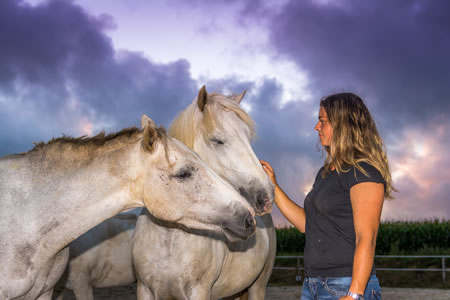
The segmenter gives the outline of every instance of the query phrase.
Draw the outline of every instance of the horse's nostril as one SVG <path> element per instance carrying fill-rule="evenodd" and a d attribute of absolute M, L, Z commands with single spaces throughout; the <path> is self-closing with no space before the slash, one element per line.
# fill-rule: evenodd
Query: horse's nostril
<path fill-rule="evenodd" d="M 258 193 L 257 198 L 257 202 L 259 206 L 264 207 L 265 205 L 265 199 L 267 198 L 265 194 L 266 193 Z"/>
<path fill-rule="evenodd" d="M 254 220 L 253 218 L 250 214 L 245 218 L 244 223 L 244 227 L 246 230 L 251 229 L 254 227 Z"/>
<path fill-rule="evenodd" d="M 249 199 L 249 195 L 248 191 L 244 188 L 243 187 L 239 187 L 238 190 L 241 196 L 245 197 L 244 198 L 248 200 Z"/>

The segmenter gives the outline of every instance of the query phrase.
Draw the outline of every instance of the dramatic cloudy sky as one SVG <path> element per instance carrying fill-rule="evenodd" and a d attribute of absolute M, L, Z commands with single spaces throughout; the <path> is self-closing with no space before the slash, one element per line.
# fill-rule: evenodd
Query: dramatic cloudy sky
<path fill-rule="evenodd" d="M 45 141 L 63 134 L 72 136 L 91 135 L 103 130 L 110 132 L 131 126 L 138 126 L 141 114 L 146 113 L 159 124 L 168 127 L 174 116 L 194 99 L 200 86 L 206 84 L 208 90 L 229 94 L 248 90 L 242 104 L 256 121 L 258 136 L 254 143 L 255 152 L 274 166 L 280 184 L 295 201 L 302 205 L 305 196 L 324 157 L 318 150 L 318 137 L 313 128 L 317 119 L 318 103 L 321 97 L 334 92 L 352 91 L 362 96 L 372 112 L 387 148 L 396 188 L 395 200 L 385 202 L 383 220 L 450 218 L 450 158 L 448 154 L 450 143 L 450 21 L 448 17 L 450 2 L 445 0 L 352 1 L 324 0 L 248 0 L 187 1 L 179 0 L 94 0 L 0 0 L 0 155 L 28 151 L 35 141 Z M 277 224 L 284 224 L 279 212 L 275 207 L 273 215 Z"/>

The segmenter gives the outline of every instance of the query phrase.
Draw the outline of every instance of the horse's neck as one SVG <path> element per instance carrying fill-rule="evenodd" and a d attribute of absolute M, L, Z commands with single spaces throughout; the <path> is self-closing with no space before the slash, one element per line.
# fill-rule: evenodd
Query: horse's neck
<path fill-rule="evenodd" d="M 70 173 L 66 176 L 62 175 L 57 185 L 53 187 L 52 192 L 39 200 L 40 212 L 39 227 L 40 242 L 56 250 L 61 249 L 81 235 L 98 224 L 124 210 L 135 207 L 142 206 L 141 200 L 132 198 L 130 194 L 133 180 L 133 170 L 138 164 L 134 162 L 132 151 L 127 151 L 119 157 L 124 160 L 122 164 L 117 160 L 113 161 L 107 157 L 98 157 L 86 166 Z"/>

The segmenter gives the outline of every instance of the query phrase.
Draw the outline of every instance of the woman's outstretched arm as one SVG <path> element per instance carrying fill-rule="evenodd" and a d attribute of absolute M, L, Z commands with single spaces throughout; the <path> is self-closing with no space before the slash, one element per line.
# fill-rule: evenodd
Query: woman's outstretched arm
<path fill-rule="evenodd" d="M 280 188 L 277 182 L 275 173 L 271 165 L 267 161 L 260 160 L 264 170 L 268 175 L 272 182 L 275 186 L 275 202 L 278 207 L 287 220 L 302 232 L 305 233 L 305 213 L 304 209 L 298 205 L 288 197 L 286 193 Z"/>

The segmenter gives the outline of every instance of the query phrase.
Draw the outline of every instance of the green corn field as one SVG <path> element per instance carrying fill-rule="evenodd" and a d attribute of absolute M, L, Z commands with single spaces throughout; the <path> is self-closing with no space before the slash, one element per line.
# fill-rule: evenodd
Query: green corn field
<path fill-rule="evenodd" d="M 377 240 L 376 255 L 395 255 L 440 254 L 450 254 L 450 221 L 446 220 L 427 220 L 423 221 L 398 221 L 384 222 L 380 224 Z M 287 228 L 277 228 L 276 232 L 277 236 L 277 251 L 278 255 L 295 254 L 300 255 L 303 251 L 305 244 L 305 236 L 292 226 Z"/>
<path fill-rule="evenodd" d="M 450 220 L 437 220 L 411 221 L 393 221 L 381 223 L 377 238 L 376 255 L 406 255 L 410 256 L 417 255 L 425 256 L 432 255 L 450 255 Z M 380 271 L 376 272 L 382 286 L 399 287 L 450 288 L 450 272 L 445 273 L 445 279 L 440 271 Z M 305 243 L 305 236 L 294 227 L 286 227 L 276 229 L 277 239 L 277 256 L 296 255 L 302 256 Z M 410 268 L 431 269 L 442 268 L 442 258 L 396 258 L 376 257 L 375 262 L 376 268 Z M 288 270 L 274 270 L 270 282 L 272 284 L 300 284 L 295 280 L 304 276 L 303 272 Z M 295 259 L 276 259 L 275 267 L 295 267 L 297 263 Z M 450 258 L 445 262 L 446 268 L 450 265 Z M 298 262 L 303 265 L 303 259 Z"/>

